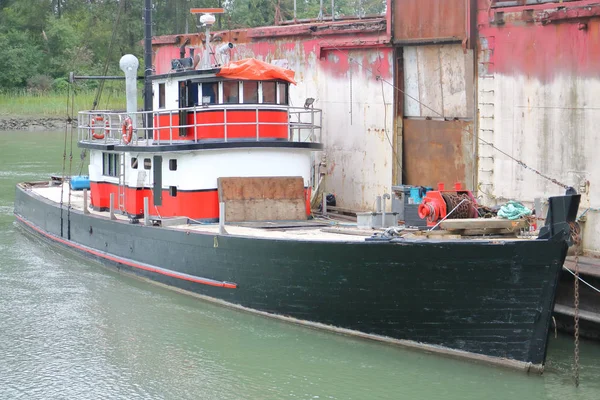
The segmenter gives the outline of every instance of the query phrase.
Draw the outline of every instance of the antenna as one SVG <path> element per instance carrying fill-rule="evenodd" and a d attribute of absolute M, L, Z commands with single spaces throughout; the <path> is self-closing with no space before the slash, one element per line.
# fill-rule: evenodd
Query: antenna
<path fill-rule="evenodd" d="M 193 8 L 189 10 L 193 14 L 203 14 L 199 17 L 199 21 L 202 26 L 206 27 L 205 38 L 205 53 L 204 58 L 202 64 L 202 68 L 206 69 L 210 68 L 210 55 L 209 51 L 210 39 L 210 27 L 215 23 L 216 19 L 213 14 L 220 14 L 224 13 L 224 8 Z"/>

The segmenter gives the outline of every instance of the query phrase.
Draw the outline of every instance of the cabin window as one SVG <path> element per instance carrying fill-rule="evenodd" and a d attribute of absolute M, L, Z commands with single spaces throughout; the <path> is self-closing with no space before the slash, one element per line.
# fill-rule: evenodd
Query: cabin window
<path fill-rule="evenodd" d="M 276 87 L 277 83 L 275 82 L 262 82 L 262 103 L 269 104 L 275 104 L 276 102 Z"/>
<path fill-rule="evenodd" d="M 201 84 L 202 88 L 202 95 L 201 104 L 218 104 L 218 82 L 205 82 Z"/>
<path fill-rule="evenodd" d="M 175 197 L 177 196 L 177 187 L 175 186 L 169 186 L 169 190 L 170 196 Z"/>
<path fill-rule="evenodd" d="M 228 104 L 235 104 L 239 103 L 239 82 L 235 81 L 223 81 L 223 103 Z"/>
<path fill-rule="evenodd" d="M 159 98 L 159 108 L 165 108 L 166 101 L 165 100 L 165 83 L 160 83 L 158 84 Z"/>
<path fill-rule="evenodd" d="M 107 176 L 116 177 L 118 176 L 119 160 L 119 154 L 111 153 L 103 153 L 103 175 Z"/>
<path fill-rule="evenodd" d="M 258 82 L 248 81 L 243 81 L 243 103 L 247 104 L 258 103 Z"/>
<path fill-rule="evenodd" d="M 287 105 L 288 103 L 288 84 L 286 83 L 278 83 L 278 99 L 277 103 L 279 104 L 283 104 Z"/>
<path fill-rule="evenodd" d="M 169 162 L 169 169 L 172 171 L 176 171 L 177 169 L 177 159 L 170 159 Z"/>
<path fill-rule="evenodd" d="M 133 169 L 137 169 L 138 167 L 138 162 L 137 158 L 133 158 L 132 156 L 131 161 L 131 168 Z"/>
<path fill-rule="evenodd" d="M 144 161 L 144 169 L 149 170 L 151 169 L 151 159 L 147 158 L 145 158 Z"/>

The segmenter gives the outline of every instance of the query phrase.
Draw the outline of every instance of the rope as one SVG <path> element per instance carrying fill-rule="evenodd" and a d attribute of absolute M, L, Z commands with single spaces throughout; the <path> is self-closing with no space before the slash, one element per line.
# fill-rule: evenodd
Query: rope
<path fill-rule="evenodd" d="M 495 150 L 512 160 L 522 167 L 531 171 L 543 178 L 559 186 L 564 189 L 568 189 L 570 186 L 563 183 L 554 178 L 546 175 L 522 161 L 510 155 L 497 147 L 492 143 L 486 141 L 468 129 L 463 128 L 462 130 L 470 135 L 474 138 L 491 147 Z M 386 80 L 378 74 L 375 74 L 372 68 L 365 66 L 360 62 L 348 56 L 349 63 L 354 63 L 358 65 L 363 69 L 370 73 L 378 79 L 387 84 L 403 95 L 413 100 L 423 107 L 431 111 L 441 118 L 445 118 L 443 114 L 425 104 L 418 99 L 412 96 L 392 83 Z M 328 41 L 319 35 L 312 35 L 316 38 L 323 40 L 326 45 L 342 53 L 344 52 L 334 44 Z"/>
<path fill-rule="evenodd" d="M 107 74 L 112 52 L 112 48 L 116 38 L 117 28 L 119 25 L 120 20 L 125 1 L 119 1 L 119 7 L 117 11 L 117 16 L 113 27 L 111 41 L 110 40 L 107 56 L 102 75 L 106 76 Z M 104 86 L 105 80 L 101 79 L 96 94 L 93 104 L 92 110 L 95 110 L 99 104 Z"/>
<path fill-rule="evenodd" d="M 63 238 L 63 203 L 64 183 L 65 179 L 66 159 L 67 137 L 68 124 L 69 124 L 68 120 L 69 110 L 69 102 L 71 94 L 71 85 L 69 85 L 69 89 L 67 98 L 66 109 L 67 119 L 65 125 L 64 143 L 63 152 L 63 158 L 61 180 L 61 185 L 60 208 L 61 212 L 60 214 L 61 228 L 60 226 L 61 233 L 60 233 Z"/>
<path fill-rule="evenodd" d="M 575 272 L 572 271 L 572 270 L 565 266 L 562 267 L 574 276 L 578 278 L 579 280 L 580 281 L 589 287 L 593 290 L 599 293 L 600 293 L 600 289 L 599 289 L 595 287 L 591 284 L 579 276 L 577 276 Z"/>
<path fill-rule="evenodd" d="M 68 197 L 67 218 L 67 237 L 70 241 L 70 220 L 71 202 L 71 198 L 72 190 L 70 182 L 69 185 Z M 73 149 L 73 129 L 72 125 L 66 129 L 70 130 L 70 144 L 69 165 L 69 177 L 72 178 L 72 171 Z M 69 119 L 72 117 L 74 105 L 73 106 L 74 100 L 74 92 L 71 98 L 71 116 Z M 63 186 L 64 188 L 64 183 Z"/>

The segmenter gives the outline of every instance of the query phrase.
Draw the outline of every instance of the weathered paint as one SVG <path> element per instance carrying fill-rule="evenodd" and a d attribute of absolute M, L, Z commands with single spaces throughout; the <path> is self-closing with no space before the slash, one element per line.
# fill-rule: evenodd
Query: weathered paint
<path fill-rule="evenodd" d="M 314 106 L 323 110 L 322 141 L 326 150 L 317 156 L 315 162 L 327 171 L 324 191 L 336 194 L 339 206 L 359 210 L 372 210 L 376 196 L 391 191 L 393 169 L 395 160 L 390 142 L 394 143 L 393 127 L 394 111 L 394 87 L 382 81 L 393 82 L 394 50 L 388 45 L 390 36 L 386 36 L 386 24 L 380 19 L 373 20 L 314 24 L 297 27 L 283 26 L 249 30 L 243 33 L 218 32 L 214 34 L 224 42 L 231 41 L 236 45 L 230 52 L 232 60 L 251 57 L 270 62 L 274 60 L 285 60 L 289 68 L 296 72 L 297 86 L 290 87 L 290 105 L 302 106 L 308 97 L 316 99 Z M 170 68 L 170 59 L 179 54 L 178 45 L 166 44 L 155 47 L 155 66 L 157 73 L 167 73 Z M 190 40 L 190 46 L 200 45 L 197 37 Z M 235 41 L 236 36 L 245 38 Z M 291 36 L 294 31 L 302 32 Z"/>
<path fill-rule="evenodd" d="M 467 36 L 468 27 L 467 20 L 468 0 L 394 0 L 394 20 L 393 31 L 394 43 L 436 42 L 443 41 L 463 41 Z"/>
<path fill-rule="evenodd" d="M 446 44 L 444 45 L 412 46 L 403 48 L 404 119 L 403 124 L 403 183 L 411 185 L 436 186 L 439 181 L 448 184 L 460 182 L 470 189 L 475 189 L 475 156 L 473 110 L 473 50 L 464 49 L 460 44 Z"/>
<path fill-rule="evenodd" d="M 473 103 L 468 101 L 472 98 L 472 72 L 473 52 L 469 50 L 464 51 L 460 44 L 448 44 L 446 45 L 414 46 L 404 47 L 404 86 L 405 90 L 404 117 L 438 117 L 461 118 L 473 118 Z"/>
<path fill-rule="evenodd" d="M 438 187 L 437 183 L 445 183 L 448 188 L 457 181 L 466 184 L 467 188 L 471 189 L 475 166 L 475 158 L 473 154 L 473 146 L 474 138 L 472 132 L 472 121 L 450 120 L 452 121 L 416 119 L 410 118 L 404 120 L 403 146 L 405 183 L 411 185 Z"/>
<path fill-rule="evenodd" d="M 537 175 L 483 142 L 490 142 L 503 151 L 545 174 L 581 191 L 582 195 L 581 211 L 589 207 L 597 210 L 600 206 L 600 166 L 597 162 L 597 150 L 600 146 L 600 137 L 595 133 L 600 123 L 600 99 L 597 95 L 600 90 L 600 19 L 589 14 L 599 10 L 598 1 L 572 1 L 567 4 L 541 4 L 522 7 L 491 8 L 488 0 L 480 0 L 479 5 L 478 100 L 480 137 L 478 167 L 479 194 L 484 196 L 485 201 L 501 203 L 507 199 L 517 199 L 531 204 L 535 198 L 564 193 L 564 189 Z M 586 213 L 587 220 L 584 224 L 584 250 L 593 254 L 600 254 L 600 230 L 598 213 L 592 210 Z"/>

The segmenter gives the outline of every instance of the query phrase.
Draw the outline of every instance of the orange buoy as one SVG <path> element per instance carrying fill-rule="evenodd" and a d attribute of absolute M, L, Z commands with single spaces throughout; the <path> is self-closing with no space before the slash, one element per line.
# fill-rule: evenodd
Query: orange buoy
<path fill-rule="evenodd" d="M 123 141 L 125 144 L 129 144 L 131 142 L 133 134 L 133 127 L 132 120 L 129 116 L 123 121 L 122 128 L 122 137 Z"/>

